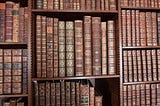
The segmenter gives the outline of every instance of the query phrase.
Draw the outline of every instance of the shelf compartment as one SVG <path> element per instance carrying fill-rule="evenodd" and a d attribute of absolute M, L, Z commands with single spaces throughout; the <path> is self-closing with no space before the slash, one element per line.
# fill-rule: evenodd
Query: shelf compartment
<path fill-rule="evenodd" d="M 142 49 L 140 50 L 145 49 L 160 49 L 160 46 L 132 46 L 130 47 L 122 47 L 123 50 L 137 50 Z"/>
<path fill-rule="evenodd" d="M 130 85 L 143 84 L 153 84 L 160 83 L 160 81 L 142 81 L 140 82 L 131 82 L 123 83 L 123 85 Z"/>
<path fill-rule="evenodd" d="M 28 97 L 28 94 L 14 94 L 6 95 L 8 94 L 4 95 L 0 95 L 0 98 L 4 98 L 17 97 Z"/>
<path fill-rule="evenodd" d="M 114 78 L 118 78 L 121 76 L 117 75 L 110 75 L 106 76 L 88 76 L 74 77 L 64 77 L 50 78 L 32 78 L 32 81 L 38 81 L 51 80 L 72 80 L 85 79 L 107 79 Z"/>
<path fill-rule="evenodd" d="M 160 10 L 160 8 L 156 8 L 152 7 L 154 8 L 146 7 L 132 7 L 126 6 L 128 7 L 124 6 L 121 6 L 121 9 L 125 9 L 129 10 L 127 9 L 134 10 L 145 10 L 158 11 Z"/>

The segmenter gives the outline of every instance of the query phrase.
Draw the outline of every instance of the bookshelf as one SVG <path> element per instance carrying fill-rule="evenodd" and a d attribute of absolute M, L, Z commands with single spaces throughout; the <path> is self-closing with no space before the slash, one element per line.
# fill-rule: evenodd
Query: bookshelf
<path fill-rule="evenodd" d="M 65 97 L 61 96 L 55 97 L 55 95 L 63 95 L 63 86 L 61 84 L 65 83 L 67 88 L 69 82 L 72 87 L 73 87 L 74 83 L 78 84 L 80 80 L 80 86 L 83 86 L 83 81 L 91 83 L 90 87 L 86 89 L 86 95 L 88 95 L 87 92 L 95 95 L 100 95 L 103 99 L 100 104 L 104 106 L 109 105 L 117 105 L 120 103 L 119 94 L 119 81 L 120 77 L 119 72 L 119 49 L 114 49 L 119 47 L 119 28 L 116 26 L 119 25 L 119 1 L 117 0 L 111 4 L 107 4 L 112 7 L 106 7 L 103 3 L 92 1 L 94 3 L 98 3 L 93 6 L 99 5 L 97 7 L 93 7 L 87 6 L 80 4 L 78 4 L 82 2 L 91 3 L 91 0 L 82 0 L 76 3 L 74 0 L 72 2 L 60 0 L 60 1 L 57 0 L 50 2 L 52 4 L 48 4 L 49 0 L 43 1 L 39 0 L 29 0 L 31 8 L 30 7 L 31 17 L 31 37 L 30 41 L 31 47 L 31 69 L 32 95 L 30 95 L 31 104 L 30 105 L 34 106 L 38 106 L 41 104 L 45 104 L 51 103 L 47 100 L 56 100 L 56 103 L 63 105 L 63 101 L 59 102 L 59 97 L 61 101 L 62 99 L 67 102 L 65 103 L 74 105 L 74 101 L 76 101 L 79 96 L 75 95 L 74 90 L 78 90 L 79 86 L 75 86 L 77 89 L 74 88 L 70 96 L 72 97 Z M 111 69 L 107 67 L 109 66 L 104 66 L 108 68 L 103 70 L 104 74 L 102 74 L 101 69 L 102 68 L 101 63 L 102 60 L 100 58 L 100 63 L 93 63 L 94 67 L 89 63 L 85 63 L 86 58 L 91 62 L 98 57 L 102 55 L 101 50 L 103 50 L 98 48 L 101 48 L 102 38 L 101 24 L 103 21 L 108 29 L 104 29 L 104 35 L 109 34 L 107 30 L 111 30 L 111 35 L 113 34 L 114 38 L 109 38 L 115 40 L 113 43 L 113 61 L 115 61 Z M 58 59 L 59 65 L 58 71 L 55 58 L 53 61 L 54 67 L 44 67 L 46 63 L 49 65 L 50 60 L 46 56 L 52 54 L 57 60 L 56 53 L 59 53 Z M 53 89 L 52 86 L 57 86 L 59 89 L 59 84 L 61 85 L 60 90 L 62 89 L 62 92 L 57 91 L 59 94 L 52 94 Z M 54 46 L 53 53 L 48 50 L 46 45 L 48 45 L 47 41 L 51 42 L 50 44 Z M 107 57 L 104 57 L 104 60 L 108 62 L 109 57 L 108 52 L 104 49 L 105 53 L 107 52 Z M 98 21 L 99 26 L 94 26 L 94 18 Z M 97 49 L 98 54 L 93 54 L 95 49 L 93 49 L 93 44 Z M 53 37 L 49 39 L 44 37 L 52 33 Z M 110 49 L 108 45 L 112 45 L 105 41 L 105 47 Z M 85 50 L 92 54 L 87 54 L 89 58 L 85 57 Z M 95 37 L 95 41 L 93 43 L 89 37 Z M 108 23 L 112 23 L 113 21 L 113 26 L 111 25 L 112 30 L 108 28 L 110 28 Z M 80 91 L 80 100 L 83 93 L 83 89 Z M 92 43 L 88 47 L 83 43 Z M 94 92 L 89 92 L 88 89 L 95 89 Z M 51 92 L 50 96 L 46 90 L 47 88 Z M 59 48 L 63 48 L 64 45 L 66 51 L 64 51 Z M 59 72 L 64 72 L 62 69 L 65 69 L 65 75 Z M 52 25 L 53 29 L 47 30 L 47 29 L 51 28 L 49 25 Z M 58 42 L 56 37 L 58 28 Z M 90 104 L 88 100 L 87 104 L 91 106 L 94 102 Z M 75 57 L 67 57 L 72 54 Z M 46 51 L 44 55 L 42 48 Z M 69 69 L 71 70 L 71 73 L 67 73 Z M 94 36 L 95 32 L 101 35 L 95 35 Z M 46 44 L 42 41 L 46 39 Z M 68 98 L 72 100 L 68 103 Z M 53 73 L 48 71 L 52 69 Z M 59 5 L 64 2 L 63 6 Z M 39 61 L 40 57 L 43 61 Z M 97 69 L 97 73 L 93 71 Z M 68 33 L 71 33 L 69 38 Z M 113 83 L 117 84 L 114 87 Z M 52 87 L 48 88 L 49 84 Z M 106 37 L 105 40 L 110 39 Z M 91 53 L 89 49 L 93 50 Z M 89 73 L 86 72 L 88 68 Z M 64 59 L 65 63 L 61 60 Z M 52 95 L 55 99 L 51 98 Z M 72 39 L 71 36 L 75 36 Z M 49 40 L 53 38 L 55 40 Z M 80 53 L 78 49 L 82 51 Z M 93 99 L 93 97 L 87 99 Z M 118 101 L 115 104 L 114 101 Z M 66 66 L 60 65 L 65 64 Z M 39 28 L 42 30 L 40 32 Z M 57 45 L 59 47 L 57 50 Z M 85 66 L 84 64 L 89 64 Z M 73 82 L 77 80 L 78 82 Z M 49 96 L 44 96 L 45 94 Z M 97 103 L 101 101 L 98 100 Z M 80 101 L 76 103 L 81 103 Z M 41 34 L 41 37 L 38 36 Z M 62 37 L 65 35 L 65 38 Z M 65 58 L 62 56 L 65 55 Z M 65 93 L 68 95 L 68 92 Z M 95 21 L 95 25 L 97 24 Z M 38 42 L 42 42 L 41 44 Z M 74 96 L 75 100 L 72 96 Z M 111 9 L 104 9 L 109 8 Z M 73 28 L 74 29 L 68 29 Z M 40 102 L 37 101 L 40 100 Z"/>
<path fill-rule="evenodd" d="M 160 104 L 159 97 L 159 85 L 160 81 L 159 76 L 159 43 L 159 12 L 160 8 L 159 1 L 145 1 L 141 0 L 137 1 L 121 0 L 120 11 L 121 9 L 120 18 L 121 22 L 120 23 L 120 29 L 121 27 L 120 33 L 121 36 L 120 43 L 120 84 L 121 106 L 130 105 L 138 105 L 136 106 L 143 105 L 158 105 Z"/>

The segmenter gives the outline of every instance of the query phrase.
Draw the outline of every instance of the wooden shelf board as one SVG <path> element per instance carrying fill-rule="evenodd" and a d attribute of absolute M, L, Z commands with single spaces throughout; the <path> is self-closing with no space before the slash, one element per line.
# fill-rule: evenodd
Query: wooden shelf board
<path fill-rule="evenodd" d="M 130 9 L 134 10 L 132 9 L 137 10 L 155 10 L 159 11 L 160 9 L 160 8 L 156 8 L 146 7 L 132 7 L 126 6 L 128 7 L 124 6 L 121 6 L 121 9 Z"/>
<path fill-rule="evenodd" d="M 117 10 L 113 11 L 108 10 L 110 11 L 101 11 L 87 10 L 55 10 L 41 9 L 32 9 L 32 12 L 69 12 L 78 13 L 76 12 L 81 13 L 118 13 L 118 11 Z"/>
<path fill-rule="evenodd" d="M 122 47 L 123 50 L 129 50 L 132 49 L 130 50 L 139 49 L 160 49 L 160 46 L 132 46 L 130 47 Z"/>
<path fill-rule="evenodd" d="M 0 45 L 27 45 L 27 43 L 23 43 L 15 42 L 0 42 Z"/>
<path fill-rule="evenodd" d="M 50 80 L 72 80 L 85 79 L 101 79 L 114 78 L 118 78 L 121 76 L 117 75 L 112 75 L 108 76 L 89 76 L 75 77 L 65 77 L 51 78 L 32 78 L 32 81 L 37 81 Z"/>
<path fill-rule="evenodd" d="M 4 98 L 15 97 L 28 97 L 28 94 L 17 94 L 9 95 L 5 94 L 7 95 L 0 95 L 0 98 Z"/>
<path fill-rule="evenodd" d="M 160 81 L 145 81 L 141 82 L 131 82 L 123 83 L 123 85 L 129 85 L 142 84 L 151 84 L 156 83 L 154 84 L 159 83 L 160 83 Z"/>

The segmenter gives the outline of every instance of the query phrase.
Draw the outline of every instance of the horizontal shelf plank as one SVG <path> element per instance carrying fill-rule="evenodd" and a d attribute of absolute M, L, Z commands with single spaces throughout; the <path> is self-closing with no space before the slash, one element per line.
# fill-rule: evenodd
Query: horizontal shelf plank
<path fill-rule="evenodd" d="M 76 12 L 81 13 L 118 13 L 118 11 L 117 10 L 113 11 L 109 11 L 111 10 L 107 11 L 101 10 L 102 11 L 88 10 L 55 10 L 41 9 L 32 9 L 32 12 L 43 12 L 41 13 L 46 12 L 69 12 L 78 13 Z"/>
<path fill-rule="evenodd" d="M 132 9 L 137 10 L 146 10 L 159 11 L 160 9 L 160 8 L 156 8 L 152 7 L 154 8 L 148 7 L 135 7 L 125 6 L 121 6 L 121 9 L 130 9 L 134 10 Z"/>
<path fill-rule="evenodd" d="M 28 94 L 17 94 L 9 95 L 5 94 L 7 95 L 0 95 L 0 98 L 4 98 L 15 97 L 28 97 Z"/>
<path fill-rule="evenodd" d="M 32 81 L 38 81 L 51 80 L 72 80 L 85 79 L 101 79 L 114 78 L 118 78 L 121 76 L 117 75 L 110 75 L 106 76 L 89 76 L 75 77 L 64 77 L 50 78 L 32 78 Z"/>
<path fill-rule="evenodd" d="M 15 42 L 0 42 L 0 45 L 27 45 L 27 43 L 23 43 Z"/>
<path fill-rule="evenodd" d="M 123 83 L 123 85 L 129 85 L 142 84 L 153 84 L 160 83 L 160 81 L 143 81 L 141 82 L 131 82 Z"/>
<path fill-rule="evenodd" d="M 139 49 L 160 49 L 160 46 L 131 46 L 129 47 L 122 47 L 123 50 L 129 50 L 132 49 L 130 50 Z"/>

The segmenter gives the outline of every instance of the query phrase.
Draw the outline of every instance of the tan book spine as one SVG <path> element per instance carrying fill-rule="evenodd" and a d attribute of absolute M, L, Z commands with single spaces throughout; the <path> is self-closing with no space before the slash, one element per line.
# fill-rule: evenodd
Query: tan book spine
<path fill-rule="evenodd" d="M 129 79 L 128 75 L 129 71 L 128 73 L 128 52 L 127 51 L 123 51 L 123 76 L 124 82 L 128 82 L 128 77 Z"/>
<path fill-rule="evenodd" d="M 157 60 L 156 50 L 151 50 L 152 54 L 151 53 L 152 59 L 151 57 L 152 63 L 152 76 L 154 81 L 157 81 L 158 79 L 158 75 L 157 77 L 158 74 L 157 69 L 158 71 L 157 66 L 156 58 Z"/>
<path fill-rule="evenodd" d="M 145 14 L 147 13 L 143 12 L 140 12 L 140 45 L 142 46 L 146 46 L 146 26 L 145 28 L 146 24 L 146 22 L 145 19 L 146 21 Z"/>
<path fill-rule="evenodd" d="M 150 84 L 146 84 L 146 89 L 145 87 L 146 92 L 145 90 L 146 94 L 145 97 L 146 95 L 146 104 L 147 106 L 151 105 L 151 95 L 150 90 L 151 92 Z"/>
<path fill-rule="evenodd" d="M 53 0 L 47 0 L 47 9 L 52 10 L 53 10 Z"/>
<path fill-rule="evenodd" d="M 140 17 L 139 10 L 136 10 L 136 46 L 140 46 Z"/>
<path fill-rule="evenodd" d="M 153 39 L 152 32 L 152 28 L 151 23 L 152 25 L 151 20 L 151 12 L 146 12 L 146 32 L 147 42 L 147 46 L 151 46 L 153 44 L 152 39 Z"/>
<path fill-rule="evenodd" d="M 132 40 L 132 46 L 136 46 L 136 42 L 137 44 L 136 39 L 136 16 L 135 18 L 136 14 L 135 10 L 131 10 L 131 21 L 132 19 L 131 24 L 131 28 L 132 34 L 131 32 L 132 36 L 131 38 Z"/>
<path fill-rule="evenodd" d="M 135 106 L 136 104 L 136 85 L 132 85 L 132 105 Z"/>
<path fill-rule="evenodd" d="M 127 93 L 127 89 L 128 91 L 127 86 L 123 86 L 123 104 L 124 106 L 128 106 L 127 103 L 128 98 Z"/>
<path fill-rule="evenodd" d="M 138 74 L 137 72 L 138 76 L 138 81 L 143 81 L 143 77 L 141 76 L 143 76 L 142 67 L 142 62 L 143 64 L 141 56 L 141 51 L 139 50 L 135 51 L 137 52 L 137 61 L 138 67 L 137 66 L 138 72 Z"/>
<path fill-rule="evenodd" d="M 128 73 L 129 78 L 129 82 L 132 82 L 133 80 L 133 73 L 134 75 L 132 65 L 133 65 L 132 60 L 132 52 L 130 51 L 128 51 L 128 69 L 129 73 L 128 71 L 129 75 Z"/>
<path fill-rule="evenodd" d="M 122 32 L 122 44 L 123 46 L 127 46 L 127 27 L 126 29 L 127 25 L 127 21 L 126 18 L 127 20 L 126 14 L 126 10 L 122 10 L 121 12 L 122 16 L 121 14 L 122 18 L 122 26 L 121 24 Z"/>
<path fill-rule="evenodd" d="M 43 9 L 47 9 L 48 3 L 48 1 L 47 0 L 43 0 Z"/>
<path fill-rule="evenodd" d="M 157 93 L 156 84 L 151 84 L 151 105 L 156 105 L 157 102 L 156 98 L 157 100 Z"/>
<path fill-rule="evenodd" d="M 151 51 L 152 50 L 147 50 L 146 53 L 147 59 L 146 57 L 147 61 L 146 59 L 147 64 L 146 62 L 147 68 L 147 75 L 148 81 L 152 81 L 153 76 L 152 75 L 153 72 L 152 67 L 152 60 L 151 56 L 152 58 Z"/>
<path fill-rule="evenodd" d="M 132 50 L 132 54 L 133 68 L 133 75 L 134 73 L 133 78 L 135 83 L 136 82 L 138 81 L 138 73 L 137 64 L 138 66 L 137 61 L 137 57 L 136 53 L 137 55 L 136 50 Z"/>
<path fill-rule="evenodd" d="M 157 72 L 158 76 L 158 80 L 160 80 L 160 67 L 159 69 L 160 65 L 160 50 L 158 48 L 157 50 L 157 60 L 158 64 L 157 62 L 158 71 L 157 69 L 158 74 Z"/>
<path fill-rule="evenodd" d="M 142 55 L 141 53 L 142 59 L 142 66 L 143 72 L 142 70 L 143 74 L 143 81 L 147 81 L 148 80 L 147 73 L 147 61 L 146 54 L 146 50 L 142 50 Z M 148 56 L 147 55 L 147 57 L 148 57 Z"/>
<path fill-rule="evenodd" d="M 140 87 L 141 99 L 141 105 L 145 105 L 144 106 L 146 105 L 146 98 L 145 100 L 146 95 L 145 88 L 145 84 L 141 84 Z"/>
<path fill-rule="evenodd" d="M 131 31 L 132 33 L 131 28 L 131 10 L 126 10 L 127 20 L 127 45 L 130 46 L 132 45 L 132 38 Z"/>
<path fill-rule="evenodd" d="M 157 46 L 158 45 L 158 41 L 157 34 L 158 34 L 157 27 L 157 13 L 156 12 L 152 12 L 151 14 L 152 20 L 151 19 L 152 23 L 152 26 L 151 24 L 152 28 L 152 44 L 153 46 Z"/>
<path fill-rule="evenodd" d="M 89 103 L 90 101 L 89 106 L 95 106 L 95 101 L 94 96 L 95 98 L 95 91 L 94 93 L 95 89 L 94 87 L 90 87 L 89 96 Z"/>
<path fill-rule="evenodd" d="M 140 85 L 138 83 L 136 86 L 136 105 L 139 106 L 140 106 L 141 99 L 139 98 L 141 97 L 140 92 Z"/>

